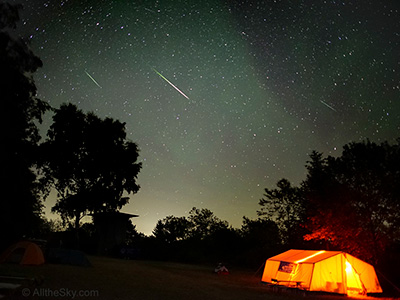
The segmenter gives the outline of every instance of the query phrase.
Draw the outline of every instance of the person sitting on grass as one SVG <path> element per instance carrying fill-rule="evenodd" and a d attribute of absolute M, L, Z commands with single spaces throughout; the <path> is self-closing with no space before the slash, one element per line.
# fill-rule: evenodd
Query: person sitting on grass
<path fill-rule="evenodd" d="M 215 268 L 214 272 L 217 274 L 221 274 L 225 275 L 229 274 L 229 272 L 227 268 L 221 263 L 220 262 L 216 268 Z"/>

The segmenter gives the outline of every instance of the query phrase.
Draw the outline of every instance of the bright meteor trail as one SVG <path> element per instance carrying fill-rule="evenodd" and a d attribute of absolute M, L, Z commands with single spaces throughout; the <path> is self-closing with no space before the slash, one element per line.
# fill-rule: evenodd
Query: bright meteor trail
<path fill-rule="evenodd" d="M 85 70 L 86 75 L 100 88 L 102 88 L 92 76 Z"/>
<path fill-rule="evenodd" d="M 320 102 L 332 110 L 336 112 L 338 111 L 331 106 L 325 102 L 321 100 L 320 101 Z"/>
<path fill-rule="evenodd" d="M 188 96 L 187 96 L 173 84 L 166 78 L 160 73 L 155 69 L 153 67 L 152 70 L 168 83 L 173 87 L 183 96 L 187 99 L 190 100 Z"/>

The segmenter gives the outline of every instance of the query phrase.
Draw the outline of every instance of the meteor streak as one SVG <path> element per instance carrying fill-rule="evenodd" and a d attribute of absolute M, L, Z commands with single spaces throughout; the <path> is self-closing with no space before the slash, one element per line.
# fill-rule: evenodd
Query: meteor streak
<path fill-rule="evenodd" d="M 153 13 L 157 13 L 153 10 L 149 9 L 145 7 L 144 9 Z"/>
<path fill-rule="evenodd" d="M 336 112 L 337 112 L 337 110 L 333 108 L 333 107 L 329 105 L 325 102 L 321 100 L 320 101 L 320 102 L 332 110 Z"/>
<path fill-rule="evenodd" d="M 92 76 L 85 70 L 86 71 L 84 71 L 89 78 L 100 88 L 102 88 Z"/>
<path fill-rule="evenodd" d="M 174 88 L 183 96 L 187 99 L 190 100 L 188 96 L 187 96 L 179 89 L 172 83 L 160 73 L 155 69 L 153 67 L 152 70 L 168 83 Z"/>

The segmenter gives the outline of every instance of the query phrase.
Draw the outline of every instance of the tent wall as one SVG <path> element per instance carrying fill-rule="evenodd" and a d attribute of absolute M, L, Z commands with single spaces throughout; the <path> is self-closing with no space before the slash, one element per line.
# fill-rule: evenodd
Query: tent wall
<path fill-rule="evenodd" d="M 355 257 L 345 253 L 344 255 L 359 276 L 361 281 L 365 288 L 368 293 L 382 293 L 382 289 L 377 278 L 375 270 L 373 266 L 365 262 L 360 260 Z"/>
<path fill-rule="evenodd" d="M 266 263 L 263 274 L 262 279 L 263 282 L 270 282 L 271 284 L 272 280 L 270 279 L 276 279 L 276 277 L 280 263 L 280 261 L 271 260 L 267 260 Z"/>
<path fill-rule="evenodd" d="M 345 286 L 343 278 L 343 264 L 342 255 L 337 255 L 315 263 L 310 287 L 310 291 L 321 291 L 339 293 L 345 293 Z"/>
<path fill-rule="evenodd" d="M 357 292 L 363 292 L 364 288 L 359 275 L 348 261 L 349 260 L 345 260 L 345 279 L 347 291 L 347 293 L 350 293 L 354 291 Z"/>
<path fill-rule="evenodd" d="M 35 244 L 31 243 L 25 248 L 25 252 L 20 264 L 27 265 L 38 265 L 43 264 L 45 260 L 44 259 L 43 253 L 39 246 Z"/>
<path fill-rule="evenodd" d="M 311 278 L 313 273 L 314 265 L 315 264 L 304 263 L 302 264 L 298 264 L 295 271 L 294 275 L 292 277 L 292 281 L 299 282 L 301 282 L 301 288 L 308 290 L 309 290 L 311 283 Z"/>
<path fill-rule="evenodd" d="M 313 266 L 313 264 L 300 264 L 296 266 L 292 273 L 284 272 L 280 268 L 282 261 L 267 260 L 262 279 L 263 282 L 270 282 L 271 284 L 273 278 L 279 281 L 289 281 L 293 282 L 287 282 L 286 285 L 293 285 L 293 283 L 298 281 L 302 283 L 302 287 L 308 289 L 310 285 Z M 284 263 L 290 263 L 288 262 L 283 262 Z"/>

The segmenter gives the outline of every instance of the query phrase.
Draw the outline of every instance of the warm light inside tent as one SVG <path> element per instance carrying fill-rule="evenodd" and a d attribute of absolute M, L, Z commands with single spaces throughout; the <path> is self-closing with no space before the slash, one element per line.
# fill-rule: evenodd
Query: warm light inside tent
<path fill-rule="evenodd" d="M 360 292 L 364 289 L 363 288 L 359 275 L 360 274 L 357 274 L 352 265 L 346 260 L 345 263 L 345 269 L 347 277 L 347 284 L 348 292 L 351 291 L 355 291 Z"/>
<path fill-rule="evenodd" d="M 295 261 L 296 264 L 298 264 L 307 260 L 321 254 L 327 252 L 324 250 L 317 252 L 309 256 L 299 260 Z"/>
<path fill-rule="evenodd" d="M 347 261 L 345 262 L 346 268 L 345 269 L 347 273 L 348 273 L 352 272 L 352 268 L 351 264 Z"/>

